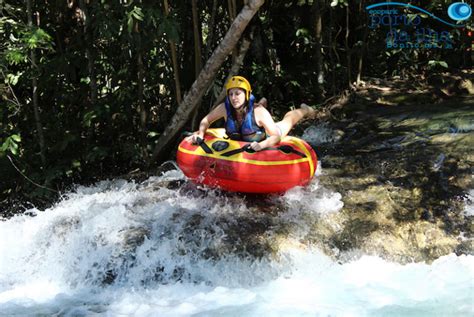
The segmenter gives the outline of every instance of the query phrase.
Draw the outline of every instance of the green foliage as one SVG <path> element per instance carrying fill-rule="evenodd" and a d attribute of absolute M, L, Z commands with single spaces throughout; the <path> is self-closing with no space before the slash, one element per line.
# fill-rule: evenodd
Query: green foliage
<path fill-rule="evenodd" d="M 25 50 L 15 47 L 11 47 L 5 54 L 5 60 L 11 65 L 18 65 L 22 63 L 26 63 L 28 57 Z"/>
<path fill-rule="evenodd" d="M 9 152 L 15 156 L 19 156 L 19 144 L 21 141 L 21 137 L 17 134 L 12 134 L 5 139 L 0 147 L 0 157 L 5 155 L 5 154 Z M 0 141 L 1 143 L 1 138 Z"/>
<path fill-rule="evenodd" d="M 128 32 L 131 33 L 133 28 L 135 25 L 135 21 L 143 21 L 144 19 L 144 13 L 143 13 L 141 8 L 136 6 L 134 6 L 132 10 L 127 13 L 127 22 Z"/>
<path fill-rule="evenodd" d="M 12 73 L 6 74 L 4 82 L 7 84 L 13 85 L 13 86 L 17 84 L 20 77 L 21 77 L 22 73 L 23 72 L 18 72 L 14 74 Z"/>
<path fill-rule="evenodd" d="M 23 40 L 26 45 L 27 49 L 35 49 L 40 48 L 52 50 L 52 37 L 43 30 L 44 29 L 39 28 L 35 28 L 24 34 Z"/>

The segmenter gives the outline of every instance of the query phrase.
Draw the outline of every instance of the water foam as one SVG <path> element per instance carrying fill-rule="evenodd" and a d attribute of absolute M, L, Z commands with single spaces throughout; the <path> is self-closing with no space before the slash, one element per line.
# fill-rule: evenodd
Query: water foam
<path fill-rule="evenodd" d="M 166 181 L 183 180 L 183 175 L 176 171 L 171 171 L 162 176 L 151 178 L 142 184 L 118 180 L 80 188 L 46 211 L 30 210 L 35 216 L 20 215 L 0 224 L 0 315 L 129 316 L 342 316 L 437 316 L 465 316 L 473 313 L 472 296 L 474 257 L 450 255 L 439 259 L 430 265 L 421 263 L 403 265 L 387 262 L 377 257 L 363 257 L 348 263 L 337 263 L 316 249 L 293 247 L 261 254 L 253 249 L 259 247 L 244 239 L 271 239 L 288 221 L 299 225 L 286 227 L 298 238 L 308 215 L 322 216 L 337 212 L 342 206 L 340 194 L 326 190 L 315 180 L 306 188 L 296 188 L 282 196 L 269 197 L 264 203 L 283 208 L 280 212 L 266 213 L 254 209 L 262 202 L 252 202 L 248 197 L 184 186 L 177 190 L 171 190 L 159 184 Z"/>
<path fill-rule="evenodd" d="M 474 190 L 470 190 L 466 199 L 466 204 L 464 212 L 467 216 L 474 216 Z"/>
<path fill-rule="evenodd" d="M 328 123 L 323 122 L 316 125 L 312 125 L 305 129 L 304 134 L 300 137 L 309 143 L 314 146 L 332 142 L 336 142 L 342 137 L 339 135 L 330 127 Z"/>

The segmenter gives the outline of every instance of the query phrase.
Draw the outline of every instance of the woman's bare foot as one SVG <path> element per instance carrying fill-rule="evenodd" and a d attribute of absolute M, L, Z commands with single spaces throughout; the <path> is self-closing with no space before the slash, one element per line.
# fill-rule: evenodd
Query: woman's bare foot
<path fill-rule="evenodd" d="M 315 110 L 311 107 L 304 103 L 303 102 L 300 106 L 300 110 L 301 109 L 305 111 L 305 116 L 311 117 L 315 114 Z"/>
<path fill-rule="evenodd" d="M 256 106 L 264 106 L 262 107 L 267 108 L 268 103 L 266 98 L 262 97 L 256 104 Z"/>

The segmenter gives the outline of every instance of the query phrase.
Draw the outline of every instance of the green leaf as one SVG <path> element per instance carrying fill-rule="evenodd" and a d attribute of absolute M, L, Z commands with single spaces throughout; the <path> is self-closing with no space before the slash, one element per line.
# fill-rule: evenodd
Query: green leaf
<path fill-rule="evenodd" d="M 12 74 L 11 73 L 6 75 L 5 82 L 6 83 L 13 85 L 13 86 L 17 84 L 20 77 L 22 73 Z"/>
<path fill-rule="evenodd" d="M 133 10 L 131 12 L 132 16 L 137 20 L 142 21 L 144 20 L 144 15 L 140 7 L 136 7 L 136 5 Z"/>
<path fill-rule="evenodd" d="M 21 142 L 21 137 L 19 135 L 15 134 L 11 135 L 10 138 L 11 138 L 16 142 Z"/>
<path fill-rule="evenodd" d="M 13 155 L 17 155 L 19 147 L 18 142 L 22 141 L 19 135 L 13 134 L 15 135 L 8 136 L 5 140 L 0 148 L 0 153 L 5 153 L 6 151 L 10 151 Z"/>

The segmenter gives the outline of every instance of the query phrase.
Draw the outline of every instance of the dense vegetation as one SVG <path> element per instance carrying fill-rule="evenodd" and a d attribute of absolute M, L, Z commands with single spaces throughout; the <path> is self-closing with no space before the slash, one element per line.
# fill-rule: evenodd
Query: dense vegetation
<path fill-rule="evenodd" d="M 0 210 L 6 210 L 16 201 L 48 202 L 71 184 L 89 182 L 126 173 L 136 169 L 142 170 L 162 162 L 150 159 L 157 141 L 192 84 L 246 1 L 193 0 L 189 1 L 100 1 L 76 0 L 57 1 L 11 0 L 0 4 L 0 35 L 2 46 L 0 57 L 1 84 L 0 135 Z M 411 78 L 445 70 L 453 71 L 472 67 L 471 53 L 472 27 L 450 28 L 426 15 L 421 15 L 423 26 L 437 31 L 427 36 L 437 42 L 439 30 L 449 29 L 452 48 L 427 49 L 423 48 L 386 48 L 387 26 L 372 26 L 365 6 L 375 2 L 338 0 L 266 1 L 248 25 L 240 41 L 222 67 L 191 118 L 187 118 L 187 130 L 191 130 L 198 119 L 222 98 L 222 86 L 230 70 L 248 77 L 253 84 L 254 95 L 268 97 L 273 115 L 278 117 L 290 107 L 303 101 L 313 105 L 323 105 L 360 82 L 362 76 Z M 446 17 L 446 9 L 451 1 L 410 1 L 438 16 Z M 398 8 L 409 17 L 414 13 L 405 8 Z M 398 25 L 398 30 L 414 28 L 410 25 Z"/>

